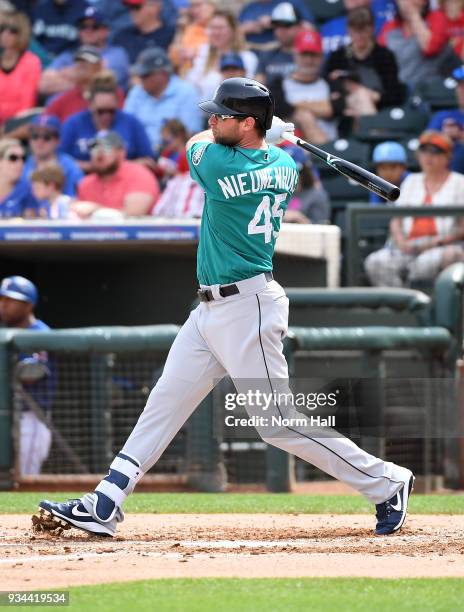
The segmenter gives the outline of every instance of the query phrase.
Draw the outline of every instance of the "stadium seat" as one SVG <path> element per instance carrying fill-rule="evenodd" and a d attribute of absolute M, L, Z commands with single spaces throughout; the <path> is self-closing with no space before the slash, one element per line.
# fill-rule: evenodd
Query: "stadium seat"
<path fill-rule="evenodd" d="M 457 102 L 456 91 L 457 83 L 453 78 L 449 77 L 445 78 L 438 76 L 423 81 L 416 87 L 414 94 L 420 97 L 429 106 L 432 111 L 444 109 L 453 108 L 457 106 Z"/>
<path fill-rule="evenodd" d="M 320 146 L 320 148 L 332 155 L 338 156 L 363 167 L 367 167 L 370 159 L 370 146 L 367 144 L 354 139 L 338 139 Z M 327 175 L 331 177 L 333 176 L 333 170 L 324 162 L 313 156 L 313 161 L 318 170 L 320 175 L 325 177 Z"/>
<path fill-rule="evenodd" d="M 311 12 L 313 13 L 314 17 L 319 24 L 331 19 L 341 16 L 345 13 L 345 9 L 343 0 L 311 0 L 310 5 Z"/>
<path fill-rule="evenodd" d="M 419 134 L 426 128 L 429 117 L 427 112 L 422 108 L 412 108 L 404 106 L 402 107 L 394 107 L 382 110 L 375 115 L 364 116 L 360 117 L 358 126 L 354 131 L 354 136 L 361 141 L 370 142 L 380 142 L 384 140 L 393 140 L 410 138 Z"/>
<path fill-rule="evenodd" d="M 329 195 L 331 201 L 345 202 L 349 201 L 364 202 L 368 201 L 369 193 L 365 188 L 341 175 L 337 174 L 338 175 L 324 177 L 322 182 Z"/>

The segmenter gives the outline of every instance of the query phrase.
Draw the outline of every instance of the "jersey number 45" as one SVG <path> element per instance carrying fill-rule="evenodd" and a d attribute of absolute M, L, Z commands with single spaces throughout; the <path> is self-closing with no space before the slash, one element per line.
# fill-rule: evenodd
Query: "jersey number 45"
<path fill-rule="evenodd" d="M 248 226 L 248 234 L 264 234 L 265 243 L 269 243 L 273 237 L 275 239 L 279 236 L 279 231 L 275 229 L 272 223 L 272 217 L 278 220 L 276 224 L 279 229 L 284 212 L 280 207 L 281 203 L 285 201 L 288 194 L 277 194 L 274 198 L 274 202 L 271 208 L 271 199 L 269 195 L 264 196 L 257 208 L 253 217 Z M 264 223 L 260 222 L 264 214 Z"/>

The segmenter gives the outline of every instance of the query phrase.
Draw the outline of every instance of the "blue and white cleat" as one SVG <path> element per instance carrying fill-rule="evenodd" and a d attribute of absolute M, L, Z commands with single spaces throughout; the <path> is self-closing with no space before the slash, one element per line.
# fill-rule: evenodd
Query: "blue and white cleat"
<path fill-rule="evenodd" d="M 122 521 L 125 517 L 119 508 L 108 521 L 99 521 L 86 507 L 83 502 L 86 498 L 91 500 L 97 493 L 86 495 L 83 499 L 72 499 L 62 503 L 44 500 L 39 503 L 39 513 L 32 517 L 33 526 L 36 532 L 49 532 L 60 534 L 64 529 L 68 529 L 74 527 L 93 535 L 111 537 L 115 534 L 117 523 Z"/>
<path fill-rule="evenodd" d="M 409 497 L 412 492 L 415 478 L 411 472 L 410 477 L 404 484 L 402 488 L 390 499 L 380 504 L 376 504 L 376 513 L 377 523 L 375 533 L 377 535 L 388 535 L 399 531 L 404 523 L 407 513 L 408 503 Z"/>

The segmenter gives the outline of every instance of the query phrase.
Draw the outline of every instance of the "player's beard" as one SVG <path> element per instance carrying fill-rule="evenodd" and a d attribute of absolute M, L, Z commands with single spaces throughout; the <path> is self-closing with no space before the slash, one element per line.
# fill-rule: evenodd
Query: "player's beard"
<path fill-rule="evenodd" d="M 229 146 L 233 147 L 238 145 L 239 141 L 240 141 L 238 137 L 228 136 L 223 136 L 215 135 L 214 137 L 215 143 L 227 146 Z"/>

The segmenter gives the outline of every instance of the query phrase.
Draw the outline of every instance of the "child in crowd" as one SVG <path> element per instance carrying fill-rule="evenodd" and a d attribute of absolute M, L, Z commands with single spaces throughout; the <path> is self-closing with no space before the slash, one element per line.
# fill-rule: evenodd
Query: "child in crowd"
<path fill-rule="evenodd" d="M 404 147 L 398 143 L 393 141 L 386 141 L 379 144 L 374 148 L 372 161 L 374 165 L 374 172 L 383 179 L 395 185 L 399 186 L 407 175 L 407 156 Z M 376 194 L 370 192 L 369 201 L 371 205 L 386 204 L 385 200 Z"/>
<path fill-rule="evenodd" d="M 33 194 L 39 202 L 39 217 L 56 220 L 59 219 L 75 219 L 79 218 L 71 211 L 71 204 L 74 200 L 70 196 L 62 193 L 65 181 L 65 176 L 60 166 L 56 164 L 49 164 L 35 170 L 31 175 L 30 179 Z"/>

